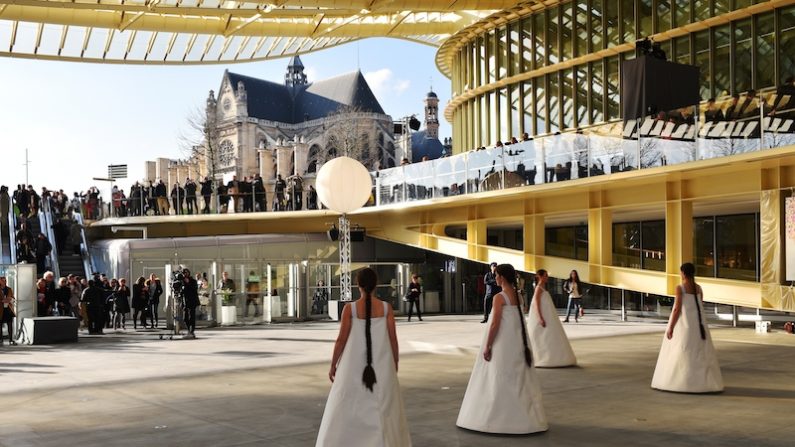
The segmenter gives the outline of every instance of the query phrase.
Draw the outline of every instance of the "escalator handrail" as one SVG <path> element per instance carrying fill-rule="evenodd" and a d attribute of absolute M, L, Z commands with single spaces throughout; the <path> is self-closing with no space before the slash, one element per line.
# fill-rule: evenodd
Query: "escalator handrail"
<path fill-rule="evenodd" d="M 13 201 L 11 199 L 9 209 L 9 214 L 5 217 L 8 219 L 9 229 L 9 238 L 10 260 L 11 264 L 17 264 L 16 245 L 16 224 L 17 224 Z"/>
<path fill-rule="evenodd" d="M 57 244 L 54 235 L 52 216 L 51 208 L 51 204 L 49 200 L 42 200 L 42 205 L 39 211 L 41 232 L 46 235 L 50 242 L 51 250 L 49 257 L 51 267 L 56 279 L 60 277 L 60 271 L 58 261 Z"/>
<path fill-rule="evenodd" d="M 83 266 L 86 278 L 91 278 L 93 271 L 93 263 L 91 259 L 90 252 L 88 249 L 87 240 L 85 234 L 85 227 L 83 217 L 81 213 L 73 210 L 73 217 L 76 224 L 80 225 L 81 242 L 80 249 Z"/>

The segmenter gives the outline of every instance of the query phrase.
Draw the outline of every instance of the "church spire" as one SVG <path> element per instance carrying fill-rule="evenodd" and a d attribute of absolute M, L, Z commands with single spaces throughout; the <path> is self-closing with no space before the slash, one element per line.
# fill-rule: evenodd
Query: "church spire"
<path fill-rule="evenodd" d="M 292 87 L 296 87 L 307 84 L 307 77 L 304 71 L 304 66 L 301 61 L 299 56 L 295 55 L 290 59 L 285 76 L 285 85 Z"/>
<path fill-rule="evenodd" d="M 438 139 L 438 131 L 439 127 L 438 114 L 438 102 L 439 104 L 438 96 L 431 89 L 424 100 L 425 106 L 425 117 L 426 137 L 429 138 Z"/>

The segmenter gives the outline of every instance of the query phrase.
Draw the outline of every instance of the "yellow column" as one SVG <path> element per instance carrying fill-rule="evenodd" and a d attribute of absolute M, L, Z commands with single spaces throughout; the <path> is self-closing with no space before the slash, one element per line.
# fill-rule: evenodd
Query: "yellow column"
<path fill-rule="evenodd" d="M 679 271 L 682 264 L 686 262 L 693 262 L 693 209 L 692 202 L 680 200 L 667 201 L 665 214 L 666 222 L 666 252 L 667 294 L 674 295 L 676 286 L 681 282 Z"/>
<path fill-rule="evenodd" d="M 602 271 L 604 267 L 610 267 L 612 264 L 612 247 L 613 243 L 612 238 L 612 211 L 608 209 L 598 208 L 588 210 L 588 246 L 589 274 L 588 281 L 598 283 L 602 281 Z"/>
<path fill-rule="evenodd" d="M 541 258 L 545 253 L 545 224 L 543 216 L 533 215 L 525 215 L 523 225 L 523 248 L 525 263 L 525 271 L 534 272 L 543 267 Z"/>
<path fill-rule="evenodd" d="M 472 260 L 485 262 L 489 261 L 485 257 L 487 238 L 487 225 L 485 221 L 479 220 L 469 220 L 467 223 L 467 232 L 468 258 Z"/>

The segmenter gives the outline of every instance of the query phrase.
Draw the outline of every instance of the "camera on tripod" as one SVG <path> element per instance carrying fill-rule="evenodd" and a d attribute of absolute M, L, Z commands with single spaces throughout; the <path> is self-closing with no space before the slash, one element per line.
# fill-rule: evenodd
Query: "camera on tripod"
<path fill-rule="evenodd" d="M 170 285 L 172 293 L 174 297 L 180 299 L 183 297 L 184 281 L 184 276 L 182 271 L 174 271 L 171 275 L 171 283 Z"/>

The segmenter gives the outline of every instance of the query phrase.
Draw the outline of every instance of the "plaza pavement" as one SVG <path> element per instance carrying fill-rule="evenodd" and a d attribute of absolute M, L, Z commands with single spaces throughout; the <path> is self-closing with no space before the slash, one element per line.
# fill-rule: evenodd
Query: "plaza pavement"
<path fill-rule="evenodd" d="M 68 345 L 1 347 L 0 357 L 0 446 L 18 447 L 33 446 L 312 446 L 316 437 L 329 387 L 327 373 L 337 325 L 328 321 L 236 328 L 201 329 L 196 340 L 159 340 L 153 333 L 126 331 L 103 336 L 81 336 L 80 343 Z M 578 368 L 538 369 L 550 429 L 547 433 L 527 436 L 490 436 L 455 428 L 455 420 L 484 329 L 477 316 L 427 316 L 424 322 L 398 322 L 401 351 L 400 378 L 414 446 L 726 446 L 795 446 L 795 337 L 784 333 L 755 334 L 751 328 L 712 327 L 727 390 L 719 395 L 686 395 L 654 391 L 649 388 L 665 322 L 650 319 L 621 322 L 611 314 L 590 314 L 578 324 L 565 325 L 579 362 Z"/>

